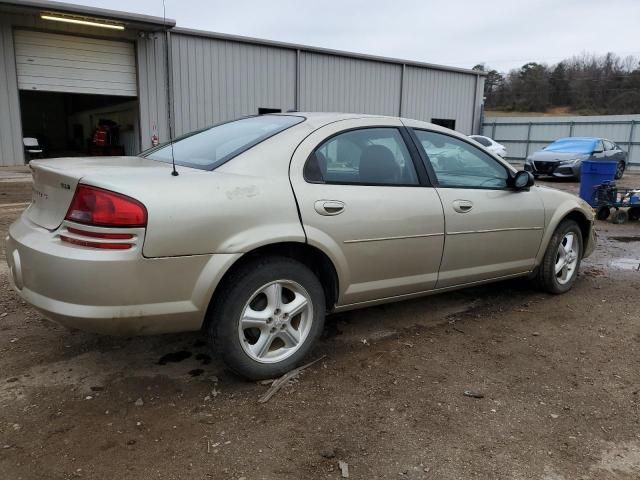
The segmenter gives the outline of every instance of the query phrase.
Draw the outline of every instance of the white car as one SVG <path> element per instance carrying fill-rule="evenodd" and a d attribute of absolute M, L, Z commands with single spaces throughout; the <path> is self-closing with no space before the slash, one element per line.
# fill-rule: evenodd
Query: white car
<path fill-rule="evenodd" d="M 470 138 L 481 144 L 483 146 L 490 152 L 501 157 L 502 158 L 506 158 L 507 154 L 506 147 L 503 145 L 494 141 L 494 140 L 488 137 L 479 135 L 472 135 L 468 138 Z"/>

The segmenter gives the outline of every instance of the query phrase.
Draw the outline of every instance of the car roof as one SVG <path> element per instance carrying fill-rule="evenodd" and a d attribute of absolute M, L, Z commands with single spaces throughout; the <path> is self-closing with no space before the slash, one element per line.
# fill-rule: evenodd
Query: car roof
<path fill-rule="evenodd" d="M 602 140 L 602 138 L 598 137 L 564 137 L 556 140 L 553 142 L 564 141 L 574 141 L 576 140 L 581 141 L 593 141 Z"/>
<path fill-rule="evenodd" d="M 410 122 L 412 125 L 419 121 L 420 127 L 427 127 L 432 130 L 437 131 L 452 132 L 461 137 L 466 137 L 463 134 L 432 123 L 404 117 L 385 115 L 355 113 L 333 112 L 316 112 L 290 111 L 288 112 L 266 114 L 269 115 L 277 115 L 300 116 L 306 118 L 306 122 L 315 128 L 319 128 L 323 126 L 334 122 L 353 119 L 366 118 L 374 118 L 399 120 L 403 122 Z"/>

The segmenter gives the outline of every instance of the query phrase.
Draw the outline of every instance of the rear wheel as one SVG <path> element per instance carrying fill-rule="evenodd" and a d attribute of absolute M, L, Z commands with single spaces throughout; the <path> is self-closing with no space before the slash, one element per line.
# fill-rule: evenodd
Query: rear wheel
<path fill-rule="evenodd" d="M 551 293 L 557 294 L 564 293 L 571 289 L 577 277 L 583 250 L 583 242 L 581 230 L 574 220 L 564 220 L 555 231 L 550 241 L 536 276 L 536 283 L 543 289 Z"/>
<path fill-rule="evenodd" d="M 221 352 L 225 363 L 237 373 L 249 379 L 263 379 L 277 377 L 296 367 L 309 352 L 322 332 L 325 314 L 325 300 L 323 288 L 316 276 L 304 265 L 291 259 L 274 257 L 250 263 L 238 269 L 225 282 L 212 311 L 209 334 L 217 350 Z"/>
<path fill-rule="evenodd" d="M 625 162 L 621 161 L 619 162 L 618 162 L 615 175 L 615 179 L 619 179 L 622 178 L 626 167 Z"/>

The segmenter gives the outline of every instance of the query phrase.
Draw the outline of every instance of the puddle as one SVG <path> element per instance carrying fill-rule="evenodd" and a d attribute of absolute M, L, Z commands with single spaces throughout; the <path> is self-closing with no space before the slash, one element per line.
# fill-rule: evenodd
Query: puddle
<path fill-rule="evenodd" d="M 169 353 L 161 357 L 158 362 L 158 365 L 165 365 L 168 363 L 177 363 L 191 357 L 192 353 L 188 351 L 182 351 Z"/>
<path fill-rule="evenodd" d="M 640 236 L 615 236 L 610 238 L 610 239 L 618 242 L 628 243 L 635 242 L 640 242 Z"/>
<path fill-rule="evenodd" d="M 608 266 L 612 268 L 624 270 L 631 270 L 640 271 L 640 260 L 636 259 L 624 258 L 617 258 L 619 259 L 614 259 L 609 262 Z"/>
<path fill-rule="evenodd" d="M 195 359 L 200 361 L 202 365 L 207 365 L 211 363 L 211 357 L 208 355 L 204 353 L 200 353 L 195 356 Z"/>

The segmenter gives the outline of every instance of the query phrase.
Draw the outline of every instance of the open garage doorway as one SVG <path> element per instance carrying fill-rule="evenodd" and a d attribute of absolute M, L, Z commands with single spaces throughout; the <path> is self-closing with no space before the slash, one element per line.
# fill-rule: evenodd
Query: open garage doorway
<path fill-rule="evenodd" d="M 69 156 L 135 155 L 140 151 L 138 121 L 138 104 L 136 98 L 105 95 L 98 95 L 54 92 L 20 91 L 20 100 L 23 137 L 36 139 L 41 151 L 30 154 L 27 146 L 27 159 Z"/>
<path fill-rule="evenodd" d="M 36 157 L 48 157 L 97 155 L 135 155 L 140 151 L 135 48 L 131 41 L 106 39 L 29 30 L 15 29 L 14 36 L 16 55 L 16 68 L 20 99 L 23 139 L 26 160 Z"/>

